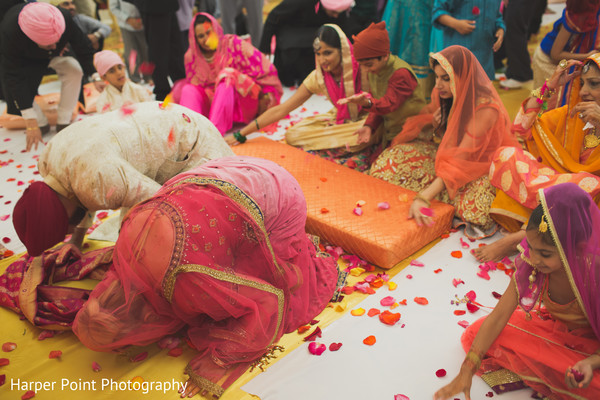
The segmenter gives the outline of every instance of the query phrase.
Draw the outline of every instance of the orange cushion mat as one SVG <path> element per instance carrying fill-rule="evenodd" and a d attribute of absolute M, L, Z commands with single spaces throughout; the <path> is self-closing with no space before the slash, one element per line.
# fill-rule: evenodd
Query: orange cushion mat
<path fill-rule="evenodd" d="M 408 211 L 415 192 L 397 186 L 318 157 L 283 143 L 273 141 L 266 138 L 257 138 L 232 148 L 236 154 L 257 157 L 272 160 L 286 169 L 298 180 L 306 198 L 308 210 L 307 231 L 319 236 L 325 240 L 382 268 L 390 268 L 444 233 L 449 230 L 454 213 L 454 207 L 437 201 L 431 202 L 435 215 L 435 224 L 430 227 L 418 227 L 413 220 L 407 220 Z M 353 212 L 358 200 L 366 201 L 362 207 L 363 215 L 357 216 Z M 378 209 L 379 202 L 389 202 L 390 208 L 386 210 Z"/>

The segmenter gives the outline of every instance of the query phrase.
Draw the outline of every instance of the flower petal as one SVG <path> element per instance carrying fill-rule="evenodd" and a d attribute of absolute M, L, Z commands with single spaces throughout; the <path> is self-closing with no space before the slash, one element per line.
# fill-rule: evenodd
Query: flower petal
<path fill-rule="evenodd" d="M 356 316 L 361 316 L 365 314 L 365 309 L 363 308 L 359 308 L 357 309 L 351 310 L 351 315 Z"/>
<path fill-rule="evenodd" d="M 380 304 L 383 306 L 390 306 L 395 303 L 395 299 L 391 296 L 388 296 L 381 299 Z"/>
<path fill-rule="evenodd" d="M 461 251 L 459 250 L 455 251 L 453 251 L 451 252 L 451 256 L 455 258 L 459 258 L 459 259 L 463 257 L 463 255 Z"/>
<path fill-rule="evenodd" d="M 96 361 L 92 362 L 92 370 L 95 372 L 100 372 L 102 369 L 100 365 L 96 362 L 94 362 Z"/>
<path fill-rule="evenodd" d="M 297 330 L 298 334 L 302 334 L 310 329 L 310 325 L 303 325 L 305 326 L 300 326 Z"/>
<path fill-rule="evenodd" d="M 52 350 L 54 351 L 50 351 L 49 355 L 49 359 L 60 358 L 62 355 L 62 351 L 58 350 Z"/>
<path fill-rule="evenodd" d="M 177 348 L 170 349 L 167 354 L 169 356 L 174 357 L 178 357 L 183 354 L 183 349 L 180 347 L 175 347 Z"/>
<path fill-rule="evenodd" d="M 17 348 L 17 344 L 12 342 L 7 342 L 2 345 L 2 350 L 5 352 L 10 352 L 16 349 Z"/>
<path fill-rule="evenodd" d="M 35 397 L 35 392 L 31 390 L 29 390 L 21 396 L 21 400 L 27 400 L 32 398 Z"/>
<path fill-rule="evenodd" d="M 308 344 L 308 349 L 311 354 L 319 356 L 327 349 L 327 346 L 324 344 L 316 342 L 312 342 Z"/>
<path fill-rule="evenodd" d="M 388 289 L 391 291 L 395 290 L 397 288 L 397 284 L 394 282 L 389 281 L 388 284 Z"/>
<path fill-rule="evenodd" d="M 0 366 L 5 366 L 10 364 L 10 363 L 9 359 L 5 358 L 0 358 Z"/>
<path fill-rule="evenodd" d="M 446 376 L 447 373 L 445 369 L 440 369 L 436 371 L 436 375 L 438 378 L 442 378 L 442 377 Z"/>
<path fill-rule="evenodd" d="M 0 376 L 0 386 L 3 386 L 6 380 L 6 376 L 7 375 L 3 374 L 1 375 Z"/>
<path fill-rule="evenodd" d="M 421 207 L 419 210 L 422 215 L 429 217 L 433 217 L 435 215 L 434 210 L 428 207 Z"/>
<path fill-rule="evenodd" d="M 329 350 L 333 352 L 334 351 L 336 351 L 340 349 L 342 345 L 342 343 L 331 343 L 329 347 Z"/>
<path fill-rule="evenodd" d="M 379 318 L 382 323 L 389 325 L 394 325 L 398 322 L 401 317 L 401 313 L 393 313 L 387 310 L 384 311 L 384 312 L 379 315 Z"/>
<path fill-rule="evenodd" d="M 44 340 L 48 338 L 50 338 L 54 336 L 56 332 L 52 330 L 43 330 L 38 336 L 38 341 Z"/>
<path fill-rule="evenodd" d="M 479 310 L 479 307 L 472 303 L 468 302 L 466 305 L 467 308 L 469 312 L 473 313 Z"/>
<path fill-rule="evenodd" d="M 378 208 L 381 210 L 386 210 L 390 209 L 390 204 L 387 202 L 382 202 L 378 203 Z"/>
<path fill-rule="evenodd" d="M 466 283 L 461 279 L 455 278 L 455 280 L 454 278 L 452 282 L 454 286 L 455 287 L 456 287 L 460 284 L 462 283 L 462 284 Z"/>
<path fill-rule="evenodd" d="M 363 212 L 362 208 L 358 207 L 356 207 L 355 209 L 354 207 L 353 213 L 358 216 L 360 216 L 364 213 Z"/>
<path fill-rule="evenodd" d="M 464 241 L 462 237 L 460 238 L 459 238 L 461 245 L 462 248 L 465 249 L 469 249 L 470 247 L 470 245 L 466 242 Z"/>
<path fill-rule="evenodd" d="M 438 274 L 439 273 L 443 271 L 441 270 L 443 269 L 439 268 L 435 270 L 434 269 L 434 273 Z"/>
<path fill-rule="evenodd" d="M 321 337 L 322 336 L 322 332 L 320 328 L 320 327 L 317 326 L 313 332 L 304 338 L 304 341 L 315 341 L 317 337 Z"/>
<path fill-rule="evenodd" d="M 423 297 L 415 297 L 414 299 L 415 303 L 422 305 L 425 305 L 429 304 L 427 298 Z"/>
<path fill-rule="evenodd" d="M 372 346 L 373 345 L 376 343 L 376 337 L 372 335 L 369 336 L 363 340 L 363 343 L 366 345 Z"/>
<path fill-rule="evenodd" d="M 359 200 L 356 202 L 356 206 L 359 207 L 363 207 L 366 203 L 367 202 L 363 200 Z"/>
<path fill-rule="evenodd" d="M 133 362 L 138 362 L 142 361 L 147 358 L 148 354 L 148 352 L 142 352 L 133 357 L 130 357 L 130 361 Z"/>
<path fill-rule="evenodd" d="M 466 328 L 470 325 L 468 321 L 462 320 L 460 321 L 458 321 L 458 325 L 459 325 L 464 328 Z"/>
<path fill-rule="evenodd" d="M 322 214 L 329 213 L 329 210 L 327 208 L 323 207 L 320 211 Z"/>
<path fill-rule="evenodd" d="M 410 400 L 408 396 L 401 394 L 397 394 L 394 396 L 394 400 Z"/>
<path fill-rule="evenodd" d="M 380 309 L 372 308 L 368 311 L 367 315 L 370 317 L 372 317 L 381 313 Z"/>
<path fill-rule="evenodd" d="M 455 313 L 453 314 L 458 316 L 466 314 L 466 311 L 464 310 L 456 310 L 453 312 Z"/>
<path fill-rule="evenodd" d="M 420 267 L 424 267 L 425 265 L 425 264 L 415 259 L 413 261 L 412 259 L 409 265 L 414 266 Z"/>

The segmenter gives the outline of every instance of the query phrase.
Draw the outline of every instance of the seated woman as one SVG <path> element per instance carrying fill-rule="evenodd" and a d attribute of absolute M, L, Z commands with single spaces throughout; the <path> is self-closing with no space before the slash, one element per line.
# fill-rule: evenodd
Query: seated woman
<path fill-rule="evenodd" d="M 362 78 L 359 66 L 353 56 L 352 46 L 341 29 L 337 25 L 327 24 L 318 29 L 313 45 L 316 67 L 288 100 L 268 110 L 254 121 L 225 139 L 230 145 L 246 142 L 246 136 L 263 127 L 280 120 L 307 101 L 313 94 L 326 95 L 335 107 L 326 113 L 308 117 L 288 129 L 286 133 L 286 140 L 288 144 L 299 147 L 352 168 L 363 171 L 369 167 L 368 159 L 372 151 L 369 144 L 358 144 L 355 131 L 362 126 L 368 113 L 356 105 L 338 105 L 338 100 L 368 89 L 368 80 Z"/>
<path fill-rule="evenodd" d="M 467 225 L 465 232 L 470 238 L 491 235 L 497 226 L 489 216 L 489 207 L 494 197 L 495 191 L 487 176 L 494 152 L 501 146 L 519 145 L 509 130 L 510 123 L 508 115 L 495 89 L 475 57 L 469 50 L 461 46 L 451 46 L 431 56 L 431 64 L 436 76 L 436 83 L 431 96 L 432 102 L 422 110 L 420 114 L 407 119 L 402 130 L 392 142 L 391 147 L 385 150 L 372 165 L 370 174 L 374 176 L 417 192 L 409 211 L 409 218 L 414 218 L 418 225 L 431 223 L 431 217 L 422 213 L 434 198 L 456 206 L 455 215 Z"/>
<path fill-rule="evenodd" d="M 198 13 L 192 20 L 189 31 L 189 48 L 185 54 L 184 60 L 186 71 L 186 79 L 176 82 L 172 92 L 172 100 L 208 117 L 223 135 L 231 129 L 234 123 L 247 123 L 267 109 L 278 104 L 283 91 L 275 68 L 266 56 L 252 46 L 250 42 L 230 34 L 224 35 L 222 28 L 215 18 L 205 13 Z"/>
<path fill-rule="evenodd" d="M 515 120 L 512 130 L 524 138 L 527 151 L 523 151 L 521 147 L 500 149 L 494 157 L 489 179 L 498 190 L 490 211 L 493 218 L 501 225 L 512 233 L 489 245 L 476 249 L 474 254 L 481 261 L 498 260 L 516 252 L 516 247 L 526 234 L 521 228 L 537 203 L 537 191 L 564 182 L 573 182 L 589 193 L 600 203 L 600 198 L 596 197 L 600 192 L 600 91 L 600 54 L 595 54 L 585 60 L 581 69 L 569 75 L 568 68 L 582 65 L 579 61 L 574 60 L 561 62 L 551 79 L 524 102 Z M 557 95 L 551 95 L 570 81 L 572 85 L 567 105 L 546 111 L 545 103 L 555 103 Z"/>
<path fill-rule="evenodd" d="M 182 331 L 198 354 L 187 366 L 188 384 L 182 396 L 199 394 L 217 397 L 278 341 L 281 336 L 309 322 L 324 309 L 336 289 L 338 273 L 334 259 L 319 253 L 305 232 L 306 204 L 300 186 L 289 173 L 273 162 L 249 157 L 226 157 L 181 174 L 166 183 L 152 198 L 133 207 L 124 220 L 114 250 L 112 266 L 74 319 L 73 330 L 85 346 L 97 351 L 118 350 L 130 345 L 146 345 Z"/>
<path fill-rule="evenodd" d="M 464 392 L 468 399 L 473 375 L 478 374 L 498 392 L 518 389 L 527 385 L 548 399 L 596 399 L 600 390 L 600 381 L 595 370 L 600 369 L 600 305 L 598 294 L 600 279 L 600 211 L 589 195 L 575 184 L 570 182 L 539 190 L 540 204 L 534 209 L 527 225 L 526 236 L 520 247 L 521 256 L 516 258 L 516 271 L 505 292 L 492 312 L 467 328 L 462 337 L 463 349 L 469 350 L 456 378 L 434 395 L 435 400 L 454 398 L 457 393 Z"/>
<path fill-rule="evenodd" d="M 552 31 L 548 32 L 534 52 L 532 59 L 533 77 L 533 87 L 537 88 L 542 86 L 545 80 L 552 76 L 560 60 L 564 59 L 583 60 L 596 52 L 596 38 L 598 27 L 598 14 L 600 10 L 600 3 L 595 0 L 586 0 L 582 1 L 568 1 L 561 17 L 554 23 Z"/>

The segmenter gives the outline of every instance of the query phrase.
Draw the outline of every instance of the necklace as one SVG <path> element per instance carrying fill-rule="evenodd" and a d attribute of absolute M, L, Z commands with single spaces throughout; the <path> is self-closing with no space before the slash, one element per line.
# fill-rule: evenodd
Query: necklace
<path fill-rule="evenodd" d="M 584 138 L 584 146 L 587 150 L 588 149 L 594 148 L 600 145 L 600 139 L 596 134 L 596 128 L 592 128 L 589 132 L 591 133 L 586 134 Z"/>

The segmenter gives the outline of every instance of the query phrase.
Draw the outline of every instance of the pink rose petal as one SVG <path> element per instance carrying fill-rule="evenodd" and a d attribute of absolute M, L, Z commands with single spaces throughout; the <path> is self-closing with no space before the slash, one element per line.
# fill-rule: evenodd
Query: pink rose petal
<path fill-rule="evenodd" d="M 378 208 L 382 210 L 386 210 L 390 209 L 390 204 L 387 202 L 382 202 L 378 203 Z"/>
<path fill-rule="evenodd" d="M 455 287 L 456 287 L 460 284 L 464 284 L 465 283 L 462 279 L 456 278 L 455 279 L 454 278 L 452 282 L 454 286 Z"/>
<path fill-rule="evenodd" d="M 148 355 L 148 352 L 142 352 L 135 356 L 130 358 L 130 361 L 133 362 L 138 362 L 142 361 L 146 359 Z"/>
<path fill-rule="evenodd" d="M 470 248 L 470 245 L 467 243 L 461 238 L 459 238 L 461 245 L 461 246 L 463 249 L 467 249 Z"/>
<path fill-rule="evenodd" d="M 395 299 L 391 296 L 388 296 L 381 299 L 380 304 L 383 306 L 390 306 L 394 304 L 395 303 Z"/>
<path fill-rule="evenodd" d="M 425 264 L 415 259 L 416 260 L 412 260 L 409 265 L 414 266 L 420 267 L 424 267 L 425 265 Z"/>
<path fill-rule="evenodd" d="M 465 297 L 470 301 L 475 301 L 476 297 L 476 293 L 475 292 L 471 290 L 465 294 Z"/>
<path fill-rule="evenodd" d="M 466 328 L 470 325 L 468 321 L 464 320 L 460 320 L 462 321 L 458 321 L 458 325 L 459 325 L 464 328 Z"/>
<path fill-rule="evenodd" d="M 43 330 L 38 336 L 38 341 L 44 340 L 48 338 L 53 338 L 51 337 L 55 336 L 55 331 L 49 330 Z"/>
<path fill-rule="evenodd" d="M 469 302 L 469 303 L 466 304 L 466 306 L 469 311 L 469 312 L 473 313 L 479 310 L 479 307 Z"/>
<path fill-rule="evenodd" d="M 327 346 L 324 344 L 316 342 L 312 342 L 308 344 L 308 349 L 311 354 L 319 356 L 327 349 Z"/>
<path fill-rule="evenodd" d="M 8 214 L 6 215 L 4 215 L 0 216 L 0 221 L 5 221 L 11 216 Z"/>
<path fill-rule="evenodd" d="M 1 375 L 0 376 L 0 386 L 3 386 L 6 380 L 6 376 L 7 375 L 3 374 Z"/>
<path fill-rule="evenodd" d="M 409 400 L 411 399 L 407 396 L 402 394 L 397 394 L 394 396 L 394 400 Z"/>
<path fill-rule="evenodd" d="M 353 213 L 358 216 L 360 216 L 364 213 L 363 212 L 362 208 L 358 207 L 356 207 L 355 209 L 354 207 Z"/>
<path fill-rule="evenodd" d="M 433 217 L 435 215 L 434 210 L 428 207 L 421 207 L 419 211 L 421 211 L 419 212 L 425 216 L 429 217 Z"/>
<path fill-rule="evenodd" d="M 92 370 L 95 372 L 100 372 L 102 369 L 100 365 L 96 362 L 94 362 L 96 361 L 92 362 Z"/>
<path fill-rule="evenodd" d="M 487 280 L 491 280 L 490 279 L 489 273 L 485 270 L 481 270 L 476 274 L 480 277 Z"/>

